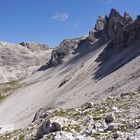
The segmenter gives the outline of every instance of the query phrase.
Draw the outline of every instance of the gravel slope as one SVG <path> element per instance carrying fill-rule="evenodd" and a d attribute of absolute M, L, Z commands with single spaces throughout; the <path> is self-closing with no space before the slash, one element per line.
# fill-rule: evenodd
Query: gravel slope
<path fill-rule="evenodd" d="M 0 103 L 0 125 L 6 124 L 12 126 L 10 125 L 14 124 L 14 129 L 16 129 L 27 126 L 31 122 L 34 115 L 38 110 L 40 108 L 44 106 L 52 107 L 56 106 L 57 107 L 72 107 L 79 106 L 88 101 L 92 101 L 95 102 L 112 94 L 119 94 L 125 92 L 138 90 L 137 89 L 140 85 L 140 57 L 139 55 L 120 68 L 106 76 L 100 79 L 96 79 L 95 76 L 99 68 L 99 64 L 95 61 L 106 45 L 98 47 L 98 43 L 97 46 L 91 46 L 87 49 L 92 50 L 84 55 L 84 48 L 81 48 L 77 54 L 71 55 L 69 59 L 64 64 L 57 67 L 51 68 L 45 71 L 38 72 L 33 75 L 21 83 L 24 85 Z M 125 55 L 125 59 L 129 59 L 129 55 L 133 48 L 132 46 L 131 48 L 123 51 L 118 57 L 119 58 Z M 139 48 L 137 43 L 137 46 L 134 46 L 137 52 L 140 52 Z M 115 58 L 111 58 L 110 62 L 115 63 L 116 59 Z"/>

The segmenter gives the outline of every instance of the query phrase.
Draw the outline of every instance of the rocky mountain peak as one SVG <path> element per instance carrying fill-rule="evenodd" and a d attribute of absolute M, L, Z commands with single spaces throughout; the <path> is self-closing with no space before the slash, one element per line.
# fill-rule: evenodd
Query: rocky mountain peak
<path fill-rule="evenodd" d="M 129 23 L 133 21 L 132 17 L 130 16 L 128 12 L 125 12 L 124 15 L 125 20 Z"/>
<path fill-rule="evenodd" d="M 103 16 L 99 16 L 96 22 L 94 30 L 95 29 L 97 31 L 103 30 L 104 28 L 105 22 L 105 18 Z"/>
<path fill-rule="evenodd" d="M 130 14 L 125 13 L 125 16 L 124 17 L 119 14 L 119 12 L 114 9 L 111 9 L 111 11 L 108 18 L 107 16 L 106 18 L 106 22 L 105 26 L 104 31 L 106 35 L 106 38 L 109 40 L 115 37 L 120 31 L 123 27 L 132 21 L 132 18 L 128 15 Z"/>
<path fill-rule="evenodd" d="M 116 9 L 112 8 L 109 15 L 109 19 L 112 18 L 117 18 L 115 17 L 119 18 L 117 17 L 122 17 L 118 11 Z"/>
<path fill-rule="evenodd" d="M 124 16 L 123 16 L 116 10 L 112 8 L 110 12 L 109 16 L 99 16 L 96 22 L 94 29 L 92 29 L 89 33 L 89 39 L 91 43 L 94 43 L 97 39 L 101 38 L 105 41 L 107 41 L 113 39 L 120 31 L 123 27 L 133 21 L 131 16 L 126 12 L 124 14 Z"/>

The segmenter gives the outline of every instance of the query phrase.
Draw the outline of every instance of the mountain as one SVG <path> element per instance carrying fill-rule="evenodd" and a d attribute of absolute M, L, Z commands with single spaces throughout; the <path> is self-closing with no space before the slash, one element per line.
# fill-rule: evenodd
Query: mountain
<path fill-rule="evenodd" d="M 19 44 L 15 44 L 4 42 L 0 42 L 0 67 L 1 71 L 0 76 L 0 81 L 1 83 L 6 82 L 17 80 L 29 75 L 37 69 L 46 62 L 50 59 L 52 49 L 50 48 L 46 45 L 39 44 L 37 43 L 26 43 L 24 42 Z"/>
<path fill-rule="evenodd" d="M 129 111 L 129 119 L 125 114 L 124 119 L 132 120 L 134 115 L 138 123 L 134 123 L 132 128 L 129 132 L 125 129 L 128 134 L 134 134 L 136 127 L 139 127 L 139 106 L 140 70 L 140 16 L 138 16 L 136 20 L 133 20 L 126 11 L 122 17 L 115 9 L 112 9 L 108 17 L 99 16 L 93 29 L 89 31 L 88 35 L 73 39 L 66 39 L 61 42 L 57 48 L 52 49 L 47 46 L 44 50 L 44 45 L 28 43 L 21 43 L 18 46 L 4 45 L 14 51 L 8 55 L 4 62 L 2 69 L 6 65 L 10 66 L 14 64 L 17 65 L 29 65 L 29 67 L 35 66 L 35 69 L 31 70 L 34 73 L 27 77 L 18 81 L 19 87 L 9 96 L 3 99 L 0 104 L 0 126 L 2 127 L 2 131 L 7 130 L 7 125 L 10 129 L 14 125 L 13 129 L 19 129 L 24 128 L 18 133 L 13 133 L 9 135 L 13 135 L 28 134 L 28 136 L 32 135 L 36 135 L 36 130 L 39 138 L 46 134 L 52 133 L 54 139 L 61 139 L 59 135 L 70 136 L 74 138 L 74 134 L 71 134 L 72 128 L 69 128 L 61 134 L 54 132 L 61 130 L 59 124 L 62 119 L 68 119 L 66 122 L 72 119 L 76 120 L 76 112 L 84 115 L 78 115 L 77 121 L 80 125 L 80 120 L 85 117 L 91 116 L 99 123 L 99 121 L 103 121 L 105 113 L 111 113 L 113 106 L 117 106 L 118 109 L 123 112 L 120 117 L 115 114 L 117 118 L 121 123 L 119 127 L 124 128 L 127 124 L 123 122 L 123 115 L 125 112 L 125 103 L 130 106 L 131 111 L 126 107 Z M 114 139 L 122 134 L 114 133 L 121 130 L 119 129 L 114 129 L 114 123 L 112 127 L 108 124 L 108 118 L 104 123 L 108 126 L 101 130 L 99 124 L 95 124 L 92 130 L 98 132 L 94 135 L 91 133 L 79 133 L 80 126 L 74 125 L 77 129 L 75 130 L 78 134 L 75 138 L 87 139 L 98 139 L 94 136 L 101 135 L 102 132 L 107 132 L 108 136 Z M 110 123 L 115 119 L 111 114 L 109 118 Z M 87 103 L 89 103 L 87 108 L 82 108 L 81 106 Z M 45 121 L 49 115 L 51 121 Z M 97 110 L 102 110 L 101 104 L 103 107 L 104 113 Z M 94 114 L 95 108 L 99 114 Z M 57 117 L 62 117 L 60 120 L 56 121 Z M 108 127 L 112 130 L 109 134 Z M 125 135 L 122 131 L 123 138 L 124 140 Z M 40 62 L 35 64 L 36 59 Z M 20 53 L 24 50 L 26 53 Z M 132 97 L 134 101 L 132 103 L 131 99 Z M 28 68 L 26 72 L 30 72 Z M 43 120 L 46 123 L 42 124 Z M 49 135 L 45 137 L 48 139 Z M 42 128 L 38 128 L 42 125 Z M 33 129 L 35 131 L 29 131 Z M 69 139 L 67 137 L 63 139 Z M 94 125 L 92 121 L 92 126 Z"/>

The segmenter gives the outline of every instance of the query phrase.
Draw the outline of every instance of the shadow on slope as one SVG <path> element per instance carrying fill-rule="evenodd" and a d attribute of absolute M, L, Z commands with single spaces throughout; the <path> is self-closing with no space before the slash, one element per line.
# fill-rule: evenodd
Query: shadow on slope
<path fill-rule="evenodd" d="M 97 41 L 93 44 L 92 45 L 86 40 L 82 41 L 79 43 L 79 44 L 77 49 L 72 53 L 74 56 L 74 57 L 67 62 L 63 67 L 68 67 L 66 66 L 71 65 L 77 62 L 81 59 L 83 58 L 92 52 L 97 50 L 102 44 L 102 42 L 101 41 Z"/>
<path fill-rule="evenodd" d="M 137 19 L 129 24 L 123 27 L 117 35 L 111 40 L 107 46 L 103 51 L 98 57 L 96 60 L 97 63 L 99 63 L 99 67 L 95 74 L 94 79 L 100 79 L 108 75 L 121 67 L 133 59 L 140 55 L 140 34 L 140 16 L 137 16 Z"/>
<path fill-rule="evenodd" d="M 103 50 L 103 51 L 96 60 L 96 62 L 100 63 L 99 66 L 99 67 L 96 72 L 93 79 L 99 80 L 110 74 L 118 69 L 129 62 L 133 59 L 140 55 L 140 41 L 136 41 L 134 44 L 128 47 L 123 49 L 124 50 L 107 50 L 110 51 L 111 56 L 108 59 L 108 56 L 105 57 L 103 54 L 105 50 Z M 108 60 L 105 60 L 106 59 Z"/>
<path fill-rule="evenodd" d="M 71 54 L 75 56 L 74 57 L 70 59 L 65 63 L 63 67 L 66 67 L 71 64 L 71 65 L 79 61 L 79 59 L 80 59 L 87 55 L 91 52 L 96 50 L 102 45 L 102 41 L 96 41 L 92 46 L 89 42 L 88 38 L 85 39 L 80 41 L 79 42 L 77 46 L 77 48 L 73 49 L 72 53 L 70 49 L 69 51 L 69 46 L 67 50 L 66 49 L 67 46 L 64 47 L 66 48 L 59 47 L 58 49 L 54 50 L 53 55 L 52 53 L 52 58 L 49 63 L 41 67 L 38 71 L 44 71 L 52 67 L 55 67 L 61 64 L 63 64 L 63 63 L 68 56 L 69 58 L 69 54 L 70 56 Z M 55 62 L 53 59 L 55 56 Z"/>

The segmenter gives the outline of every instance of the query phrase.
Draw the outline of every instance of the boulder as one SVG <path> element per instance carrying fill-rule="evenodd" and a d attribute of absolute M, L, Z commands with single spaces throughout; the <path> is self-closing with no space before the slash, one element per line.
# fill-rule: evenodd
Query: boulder
<path fill-rule="evenodd" d="M 37 136 L 37 140 L 38 139 L 44 138 L 42 137 L 46 134 L 49 134 L 51 129 L 50 124 L 51 124 L 50 120 L 46 121 L 39 127 L 39 128 L 36 135 Z"/>
<path fill-rule="evenodd" d="M 58 123 L 54 122 L 50 125 L 52 125 L 51 128 L 51 132 L 61 131 L 62 129 L 61 130 L 61 125 Z"/>
<path fill-rule="evenodd" d="M 115 116 L 114 113 L 112 113 L 108 115 L 105 117 L 105 122 L 108 124 L 114 121 L 115 120 Z"/>
<path fill-rule="evenodd" d="M 110 136 L 114 139 L 118 139 L 119 138 L 119 134 L 117 132 L 111 135 L 113 136 Z"/>
<path fill-rule="evenodd" d="M 46 113 L 46 110 L 42 108 L 42 109 L 39 110 L 35 115 L 32 122 L 34 122 L 40 118 L 45 118 L 49 115 L 47 111 Z"/>
<path fill-rule="evenodd" d="M 94 103 L 92 102 L 88 102 L 84 105 L 86 110 L 87 109 L 88 109 L 93 107 Z"/>
<path fill-rule="evenodd" d="M 60 124 L 59 124 L 55 122 L 51 123 L 49 119 L 48 121 L 43 122 L 43 123 L 39 128 L 36 135 L 37 139 L 39 139 L 43 138 L 44 135 L 54 132 L 59 131 L 61 131 L 61 127 Z"/>

